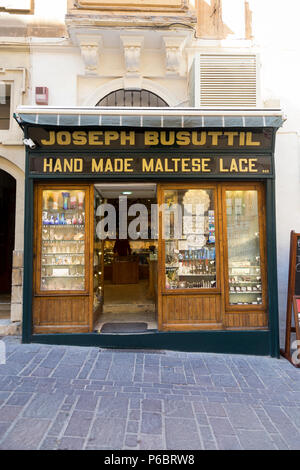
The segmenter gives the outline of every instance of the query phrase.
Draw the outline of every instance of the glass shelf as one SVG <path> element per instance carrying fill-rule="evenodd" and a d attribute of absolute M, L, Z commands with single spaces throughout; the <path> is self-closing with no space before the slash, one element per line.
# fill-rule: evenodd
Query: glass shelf
<path fill-rule="evenodd" d="M 261 305 L 263 292 L 261 275 L 260 254 L 260 240 L 258 210 L 258 196 L 256 190 L 240 190 L 236 191 L 226 191 L 226 204 L 228 247 L 229 305 L 254 304 Z M 254 302 L 253 296 L 258 296 Z M 253 290 L 256 284 L 257 290 Z M 247 290 L 247 285 L 251 290 Z"/>
<path fill-rule="evenodd" d="M 165 207 L 169 208 L 171 214 L 164 213 L 164 233 L 168 235 L 165 240 L 165 285 L 166 289 L 204 289 L 216 287 L 216 266 L 215 233 L 214 196 L 214 190 L 209 189 L 189 190 L 168 190 L 164 191 L 164 199 Z M 172 211 L 176 210 L 176 207 L 180 207 L 180 211 L 183 216 L 176 221 L 176 217 Z"/>
<path fill-rule="evenodd" d="M 43 190 L 43 197 L 42 222 L 42 230 L 41 277 L 41 290 L 59 291 L 64 290 L 72 291 L 75 290 L 84 290 L 85 284 L 85 191 L 75 190 Z"/>

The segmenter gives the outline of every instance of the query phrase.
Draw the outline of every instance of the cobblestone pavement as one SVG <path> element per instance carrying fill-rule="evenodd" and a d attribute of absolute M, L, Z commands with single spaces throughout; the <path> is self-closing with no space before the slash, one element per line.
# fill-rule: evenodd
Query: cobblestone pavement
<path fill-rule="evenodd" d="M 91 348 L 41 345 L 37 344 L 21 345 L 18 338 L 6 337 L 7 363 L 0 366 L 0 449 L 158 449 L 300 449 L 300 370 L 291 366 L 287 361 L 263 357 L 224 355 L 193 353 L 107 350 Z"/>

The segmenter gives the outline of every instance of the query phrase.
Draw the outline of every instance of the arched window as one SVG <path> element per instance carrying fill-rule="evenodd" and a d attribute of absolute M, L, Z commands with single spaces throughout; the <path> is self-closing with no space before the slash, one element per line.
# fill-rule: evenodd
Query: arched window
<path fill-rule="evenodd" d="M 169 105 L 157 95 L 149 91 L 143 89 L 141 90 L 127 90 L 121 89 L 110 93 L 100 100 L 95 106 L 103 106 L 134 107 L 166 107 Z"/>

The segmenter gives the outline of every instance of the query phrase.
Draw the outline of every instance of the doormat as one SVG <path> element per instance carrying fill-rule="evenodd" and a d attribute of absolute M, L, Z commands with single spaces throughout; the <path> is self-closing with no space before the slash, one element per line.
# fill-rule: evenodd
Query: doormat
<path fill-rule="evenodd" d="M 137 333 L 146 332 L 147 330 L 147 323 L 143 322 L 130 322 L 124 323 L 126 322 L 122 323 L 104 323 L 100 331 L 102 333 Z"/>

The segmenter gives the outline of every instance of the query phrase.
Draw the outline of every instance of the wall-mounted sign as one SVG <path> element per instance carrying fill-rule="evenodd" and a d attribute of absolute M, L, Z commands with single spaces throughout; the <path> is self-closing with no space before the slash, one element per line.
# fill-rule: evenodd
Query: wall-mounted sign
<path fill-rule="evenodd" d="M 236 155 L 232 156 L 224 155 L 220 156 L 216 155 L 200 155 L 190 154 L 176 155 L 173 153 L 154 155 L 148 153 L 140 154 L 97 155 L 89 154 L 79 154 L 65 156 L 49 155 L 50 156 L 34 155 L 30 156 L 29 168 L 31 174 L 54 175 L 58 176 L 63 175 L 93 175 L 98 177 L 102 175 L 126 176 L 135 175 L 179 176 L 220 175 L 227 176 L 238 175 L 267 176 L 272 174 L 272 163 L 271 156 L 265 155 Z"/>
<path fill-rule="evenodd" d="M 37 149 L 42 148 L 46 150 L 74 150 L 81 151 L 85 149 L 102 151 L 116 149 L 131 150 L 136 149 L 140 150 L 147 149 L 167 149 L 190 150 L 194 149 L 199 151 L 232 150 L 259 152 L 261 151 L 272 150 L 273 132 L 272 128 L 257 129 L 233 130 L 224 128 L 224 130 L 216 130 L 212 129 L 198 130 L 146 129 L 131 130 L 117 129 L 88 129 L 72 130 L 61 128 L 58 130 L 46 129 L 39 127 L 28 127 L 28 135 L 37 145 Z"/>

